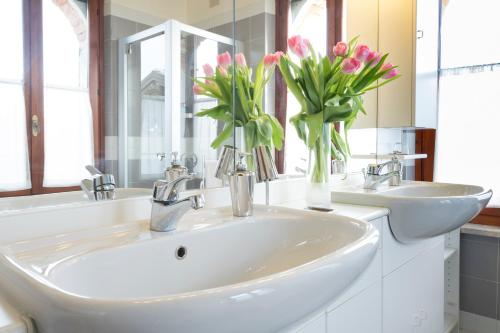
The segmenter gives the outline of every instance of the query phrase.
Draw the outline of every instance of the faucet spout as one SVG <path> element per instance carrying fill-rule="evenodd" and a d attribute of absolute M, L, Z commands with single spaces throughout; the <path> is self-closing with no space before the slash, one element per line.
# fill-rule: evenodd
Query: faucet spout
<path fill-rule="evenodd" d="M 375 189 L 381 184 L 387 180 L 391 186 L 399 186 L 401 179 L 401 162 L 395 157 L 390 161 L 380 164 L 370 164 L 366 173 L 365 178 L 364 189 Z M 389 172 L 385 174 L 381 174 L 382 170 L 385 166 L 388 166 Z"/>
<path fill-rule="evenodd" d="M 175 230 L 179 221 L 185 213 L 192 209 L 196 210 L 204 207 L 204 198 L 202 193 L 192 195 L 183 199 L 179 199 L 178 186 L 188 180 L 195 179 L 191 176 L 184 176 L 170 182 L 162 181 L 162 180 L 155 182 L 153 194 L 150 227 L 151 231 L 166 232 Z"/>

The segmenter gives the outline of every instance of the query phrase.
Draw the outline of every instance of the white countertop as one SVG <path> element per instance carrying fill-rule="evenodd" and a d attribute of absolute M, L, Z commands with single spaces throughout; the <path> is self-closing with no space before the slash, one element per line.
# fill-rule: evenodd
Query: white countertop
<path fill-rule="evenodd" d="M 334 210 L 328 213 L 336 214 L 349 217 L 366 221 L 370 221 L 381 217 L 389 215 L 389 209 L 381 207 L 362 206 L 358 205 L 336 203 L 332 203 L 332 207 Z M 300 209 L 301 208 L 306 209 L 306 200 L 299 200 L 297 201 L 293 201 L 276 204 L 278 206 Z"/>

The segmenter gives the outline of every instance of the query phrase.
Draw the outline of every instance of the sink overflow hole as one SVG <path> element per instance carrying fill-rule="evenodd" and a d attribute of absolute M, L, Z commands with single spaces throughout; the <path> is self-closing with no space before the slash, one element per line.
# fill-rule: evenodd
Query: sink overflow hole
<path fill-rule="evenodd" d="M 176 258 L 180 260 L 184 259 L 185 258 L 187 254 L 187 250 L 186 247 L 182 246 L 180 246 L 176 249 L 175 254 Z"/>

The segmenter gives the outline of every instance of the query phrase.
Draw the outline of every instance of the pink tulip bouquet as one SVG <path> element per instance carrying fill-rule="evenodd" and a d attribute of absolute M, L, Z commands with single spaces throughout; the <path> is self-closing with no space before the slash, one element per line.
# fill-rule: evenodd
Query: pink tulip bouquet
<path fill-rule="evenodd" d="M 359 112 L 366 114 L 363 104 L 362 97 L 365 92 L 378 88 L 394 80 L 399 77 L 396 67 L 386 61 L 388 54 L 381 54 L 365 45 L 357 44 L 357 37 L 348 43 L 340 42 L 333 47 L 333 59 L 317 54 L 309 41 L 301 36 L 294 36 L 288 39 L 289 50 L 296 56 L 297 61 L 292 60 L 290 54 L 283 55 L 279 62 L 279 68 L 286 84 L 301 106 L 301 111 L 290 119 L 299 136 L 305 143 L 310 151 L 310 181 L 318 183 L 327 182 L 329 176 L 330 152 L 335 159 L 346 160 L 350 154 L 346 137 L 346 133 L 352 126 Z M 344 129 L 344 135 L 339 134 L 332 124 L 336 122 L 342 122 Z"/>
<path fill-rule="evenodd" d="M 227 52 L 217 56 L 217 66 L 215 70 L 208 64 L 203 66 L 205 76 L 194 79 L 193 93 L 200 95 L 204 95 L 218 100 L 218 105 L 210 109 L 203 110 L 195 115 L 224 121 L 226 126 L 210 146 L 217 148 L 225 141 L 231 137 L 233 126 L 243 128 L 246 150 L 251 152 L 251 149 L 261 145 L 270 146 L 274 145 L 277 149 L 281 149 L 284 135 L 283 128 L 275 117 L 264 112 L 262 103 L 265 86 L 272 75 L 282 53 L 271 54 L 264 57 L 255 70 L 255 75 L 252 75 L 252 69 L 247 66 L 243 53 L 235 54 L 235 63 L 233 68 L 231 55 Z M 233 95 L 233 81 L 235 94 Z"/>

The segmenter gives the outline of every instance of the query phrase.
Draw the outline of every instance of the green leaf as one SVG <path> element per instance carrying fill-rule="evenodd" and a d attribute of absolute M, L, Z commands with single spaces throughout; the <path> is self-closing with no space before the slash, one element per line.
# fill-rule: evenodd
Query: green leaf
<path fill-rule="evenodd" d="M 336 149 L 338 153 L 342 155 L 344 160 L 346 159 L 349 154 L 349 150 L 347 146 L 347 145 L 342 137 L 337 131 L 334 126 L 332 126 L 331 133 L 331 137 L 332 143 Z"/>
<path fill-rule="evenodd" d="M 258 145 L 257 130 L 257 126 L 255 122 L 256 121 L 250 120 L 244 127 L 245 142 L 246 144 L 248 149 L 252 149 Z"/>
<path fill-rule="evenodd" d="M 231 119 L 231 115 L 229 106 L 227 105 L 218 105 L 218 106 L 208 109 L 206 109 L 202 111 L 195 114 L 196 116 L 201 117 L 205 117 L 203 116 L 209 117 L 213 119 L 220 120 L 227 120 Z"/>
<path fill-rule="evenodd" d="M 353 110 L 350 104 L 346 103 L 342 105 L 328 106 L 325 109 L 325 117 L 324 122 L 330 122 L 343 121 L 349 118 L 353 112 Z"/>
<path fill-rule="evenodd" d="M 296 131 L 299 138 L 307 145 L 307 139 L 306 124 L 305 119 L 304 121 L 305 115 L 303 114 L 298 114 L 290 118 L 289 122 L 293 125 Z"/>
<path fill-rule="evenodd" d="M 273 134 L 272 138 L 273 142 L 274 145 L 277 150 L 281 150 L 283 146 L 283 143 L 284 131 L 279 121 L 274 117 L 270 115 L 267 115 L 271 121 L 271 125 L 273 130 Z"/>
<path fill-rule="evenodd" d="M 233 132 L 233 124 L 231 121 L 227 121 L 229 122 L 226 122 L 224 128 L 211 144 L 211 147 L 215 149 L 221 146 L 222 143 L 230 138 Z"/>
<path fill-rule="evenodd" d="M 307 140 L 307 144 L 309 148 L 313 148 L 320 135 L 322 134 L 323 120 L 323 112 L 317 112 L 319 113 L 311 114 L 307 115 L 305 120 L 307 125 L 308 131 Z"/>

